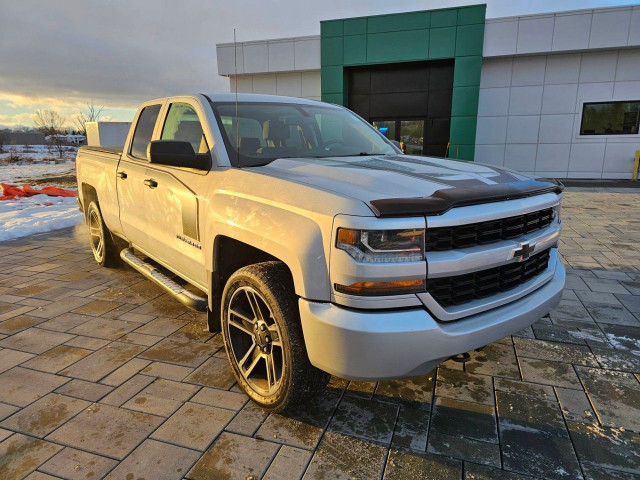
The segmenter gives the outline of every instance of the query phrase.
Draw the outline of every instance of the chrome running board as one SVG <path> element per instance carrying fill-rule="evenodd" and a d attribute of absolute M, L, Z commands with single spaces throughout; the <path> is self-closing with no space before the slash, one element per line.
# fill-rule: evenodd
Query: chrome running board
<path fill-rule="evenodd" d="M 120 256 L 123 261 L 147 278 L 158 285 L 187 307 L 198 312 L 207 312 L 208 301 L 206 296 L 199 296 L 189 291 L 168 277 L 154 266 L 141 260 L 135 256 L 131 248 L 127 248 L 121 251 Z"/>

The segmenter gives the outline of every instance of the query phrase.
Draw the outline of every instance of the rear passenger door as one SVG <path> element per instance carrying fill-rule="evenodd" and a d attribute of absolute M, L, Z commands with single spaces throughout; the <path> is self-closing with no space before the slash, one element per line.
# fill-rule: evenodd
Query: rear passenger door
<path fill-rule="evenodd" d="M 123 152 L 117 171 L 116 183 L 117 187 L 120 219 L 122 229 L 127 239 L 137 247 L 144 249 L 149 242 L 150 207 L 146 201 L 147 188 L 144 183 L 146 171 L 148 167 L 147 156 L 147 147 L 153 137 L 162 104 L 149 104 L 142 108 L 135 122 L 135 129 L 127 151 Z"/>
<path fill-rule="evenodd" d="M 149 237 L 147 247 L 150 255 L 181 276 L 202 287 L 207 287 L 205 263 L 205 255 L 200 237 L 199 212 L 201 208 L 201 200 L 196 193 L 207 186 L 205 177 L 209 172 L 185 167 L 149 164 L 145 170 L 145 179 L 152 180 L 155 186 L 145 190 L 145 204 L 151 207 L 146 214 L 148 223 L 147 228 Z M 205 138 L 198 112 L 197 104 L 184 101 L 169 103 L 163 123 L 158 132 L 160 139 L 189 141 L 196 153 L 209 153 L 209 147 Z"/>

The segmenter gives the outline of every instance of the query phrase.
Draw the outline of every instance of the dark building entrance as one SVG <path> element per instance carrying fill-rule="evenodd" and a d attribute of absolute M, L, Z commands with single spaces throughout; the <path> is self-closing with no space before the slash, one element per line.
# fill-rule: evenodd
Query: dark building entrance
<path fill-rule="evenodd" d="M 390 139 L 399 141 L 404 144 L 406 154 L 411 154 L 439 156 L 444 157 L 449 139 L 454 67 L 454 60 L 442 60 L 353 67 L 347 68 L 349 108 L 370 122 L 382 133 Z"/>

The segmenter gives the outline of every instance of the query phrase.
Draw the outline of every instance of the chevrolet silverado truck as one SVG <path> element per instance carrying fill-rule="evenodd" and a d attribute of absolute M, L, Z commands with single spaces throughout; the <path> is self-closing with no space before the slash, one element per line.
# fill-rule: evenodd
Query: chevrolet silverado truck
<path fill-rule="evenodd" d="M 373 381 L 423 375 L 449 357 L 481 347 L 530 325 L 559 304 L 566 275 L 558 254 L 562 186 L 555 182 L 472 162 L 406 155 L 372 126 L 346 108 L 298 98 L 242 94 L 197 94 L 152 100 L 141 104 L 123 148 L 82 147 L 77 156 L 79 203 L 88 224 L 94 260 L 105 267 L 123 261 L 194 310 L 206 312 L 209 331 L 221 331 L 230 365 L 240 387 L 261 407 L 279 412 L 323 390 L 331 374 L 345 379 Z"/>

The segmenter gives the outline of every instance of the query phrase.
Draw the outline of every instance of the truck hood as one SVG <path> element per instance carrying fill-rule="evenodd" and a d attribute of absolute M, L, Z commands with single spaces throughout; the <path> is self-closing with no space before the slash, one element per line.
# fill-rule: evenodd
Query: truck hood
<path fill-rule="evenodd" d="M 264 166 L 250 168 L 255 172 L 310 186 L 365 202 L 377 216 L 439 215 L 456 206 L 506 200 L 550 192 L 560 193 L 563 187 L 555 181 L 544 179 L 535 179 L 515 172 L 477 163 L 438 158 L 399 156 L 388 156 L 301 158 L 278 159 Z"/>

